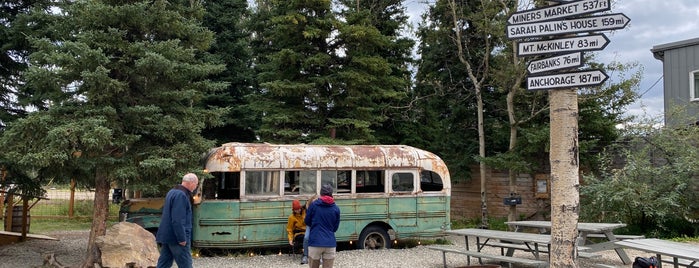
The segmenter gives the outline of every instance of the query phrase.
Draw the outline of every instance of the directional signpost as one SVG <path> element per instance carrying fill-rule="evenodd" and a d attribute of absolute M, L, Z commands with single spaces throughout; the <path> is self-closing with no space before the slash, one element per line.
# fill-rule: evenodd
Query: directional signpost
<path fill-rule="evenodd" d="M 583 52 L 577 52 L 575 53 L 566 54 L 530 62 L 527 68 L 528 72 L 531 74 L 546 72 L 552 71 L 579 67 L 583 65 Z"/>
<path fill-rule="evenodd" d="M 585 0 L 581 1 L 569 2 L 562 4 L 548 7 L 517 12 L 508 18 L 508 24 L 516 24 L 529 23 L 552 20 L 593 13 L 603 11 L 610 10 L 611 5 L 610 0 Z"/>
<path fill-rule="evenodd" d="M 543 36 L 579 33 L 584 32 L 610 30 L 622 29 L 629 23 L 630 19 L 622 13 L 598 16 L 593 16 L 582 18 L 557 21 L 551 21 L 512 25 L 507 25 L 507 37 L 510 39 Z"/>
<path fill-rule="evenodd" d="M 559 88 L 570 88 L 584 86 L 596 86 L 605 82 L 608 78 L 607 74 L 600 70 L 593 70 L 589 71 L 582 71 L 540 76 L 531 76 L 527 77 L 527 89 L 532 90 L 552 89 Z"/>
<path fill-rule="evenodd" d="M 557 223 L 550 232 L 557 235 L 551 238 L 551 267 L 571 267 L 575 265 L 575 257 L 570 249 L 569 239 L 578 234 L 574 221 L 578 219 L 577 210 L 573 209 L 579 207 L 579 193 L 574 186 L 579 184 L 578 106 L 575 88 L 582 87 L 600 86 L 610 77 L 601 70 L 563 71 L 582 66 L 584 51 L 593 51 L 605 49 L 610 40 L 603 34 L 576 35 L 582 33 L 620 29 L 628 25 L 630 19 L 623 14 L 589 15 L 593 13 L 611 10 L 611 0 L 579 0 L 573 1 L 553 0 L 545 7 L 517 12 L 508 18 L 506 34 L 509 39 L 526 39 L 517 42 L 517 53 L 519 57 L 539 55 L 549 55 L 544 59 L 538 59 L 530 62 L 526 68 L 530 75 L 526 81 L 528 90 L 548 90 L 550 109 L 550 142 L 549 151 L 551 179 L 551 219 Z"/>
<path fill-rule="evenodd" d="M 593 34 L 584 36 L 563 38 L 557 39 L 526 42 L 522 42 L 518 43 L 517 54 L 519 56 L 527 56 L 544 54 L 568 52 L 591 51 L 604 49 L 609 44 L 609 39 L 603 34 Z"/>

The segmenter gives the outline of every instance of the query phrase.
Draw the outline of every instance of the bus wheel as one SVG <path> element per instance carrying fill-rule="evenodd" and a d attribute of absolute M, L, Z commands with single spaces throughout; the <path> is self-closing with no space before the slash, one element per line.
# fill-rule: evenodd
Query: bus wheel
<path fill-rule="evenodd" d="M 391 245 L 389 236 L 387 232 L 384 228 L 377 226 L 367 226 L 362 232 L 359 238 L 357 245 L 358 249 L 388 249 Z"/>

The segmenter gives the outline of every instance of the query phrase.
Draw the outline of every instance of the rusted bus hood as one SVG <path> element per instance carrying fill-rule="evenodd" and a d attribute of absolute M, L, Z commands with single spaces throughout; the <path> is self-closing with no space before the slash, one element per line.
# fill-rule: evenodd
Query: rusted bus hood
<path fill-rule="evenodd" d="M 121 213 L 138 214 L 161 214 L 162 209 L 164 205 L 164 198 L 142 198 L 140 199 L 132 199 L 126 200 L 121 204 L 120 211 Z"/>

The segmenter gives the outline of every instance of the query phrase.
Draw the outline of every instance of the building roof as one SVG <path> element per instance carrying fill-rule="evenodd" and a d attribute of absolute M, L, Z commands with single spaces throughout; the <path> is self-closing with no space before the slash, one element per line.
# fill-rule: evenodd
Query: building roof
<path fill-rule="evenodd" d="M 652 48 L 651 51 L 656 59 L 663 61 L 664 59 L 664 53 L 665 51 L 684 47 L 690 46 L 699 45 L 699 38 L 694 38 L 692 39 L 688 39 L 669 43 L 657 45 Z"/>

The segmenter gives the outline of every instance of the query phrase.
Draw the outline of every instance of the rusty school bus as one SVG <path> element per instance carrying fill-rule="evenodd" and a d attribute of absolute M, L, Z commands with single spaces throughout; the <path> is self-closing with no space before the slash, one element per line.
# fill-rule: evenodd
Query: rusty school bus
<path fill-rule="evenodd" d="M 293 200 L 299 200 L 303 203 L 311 197 L 319 193 L 321 184 L 331 184 L 334 188 L 334 198 L 341 211 L 341 222 L 335 238 L 340 242 L 351 242 L 358 248 L 389 248 L 395 239 L 422 239 L 442 236 L 444 230 L 450 229 L 450 176 L 445 163 L 435 154 L 409 146 L 397 145 L 289 145 L 246 143 L 227 143 L 210 151 L 205 160 L 205 172 L 210 174 L 201 180 L 193 211 L 194 217 L 193 246 L 201 248 L 242 248 L 279 246 L 288 245 L 285 228 Z M 151 215 L 150 223 L 134 214 L 130 221 L 157 227 L 158 218 Z"/>

